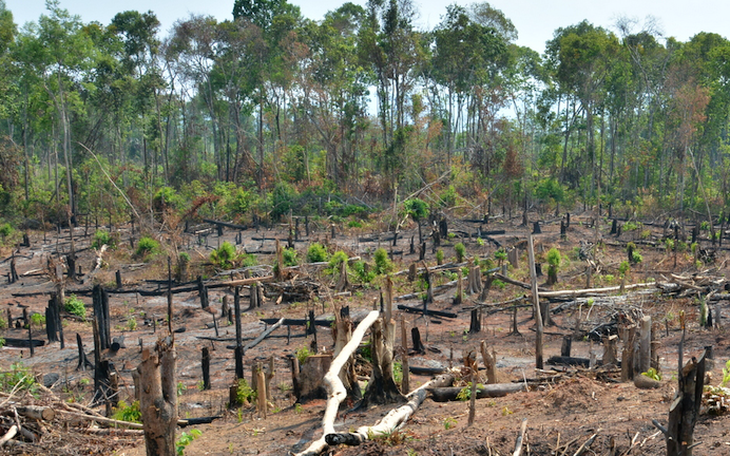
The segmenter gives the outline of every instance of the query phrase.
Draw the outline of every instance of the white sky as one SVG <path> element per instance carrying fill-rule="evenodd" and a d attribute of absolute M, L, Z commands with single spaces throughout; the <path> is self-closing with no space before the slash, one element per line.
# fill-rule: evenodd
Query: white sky
<path fill-rule="evenodd" d="M 529 47 L 540 52 L 544 50 L 545 41 L 550 40 L 557 28 L 576 24 L 585 19 L 597 26 L 613 30 L 617 17 L 627 17 L 643 22 L 648 15 L 654 17 L 665 37 L 672 36 L 681 41 L 686 41 L 699 32 L 715 32 L 727 38 L 730 34 L 730 3 L 725 0 L 699 0 L 692 2 L 684 0 L 490 0 L 490 5 L 502 10 L 514 23 L 519 33 L 518 44 Z M 206 2 L 198 0 L 126 0 L 122 2 L 99 0 L 61 0 L 60 5 L 71 13 L 80 15 L 84 21 L 98 21 L 107 25 L 116 13 L 126 10 L 154 11 L 162 24 L 161 31 L 164 36 L 175 21 L 187 18 L 191 13 L 212 15 L 220 20 L 231 19 L 233 0 L 217 0 Z M 475 2 L 471 0 L 413 0 L 421 14 L 417 26 L 428 30 L 439 23 L 447 5 L 454 3 L 468 5 Z M 36 21 L 45 10 L 45 0 L 5 0 L 6 6 L 13 13 L 15 22 L 21 25 L 29 21 Z M 317 20 L 321 19 L 325 13 L 340 6 L 346 0 L 288 0 L 301 7 L 303 16 Z M 364 6 L 367 0 L 351 0 Z"/>

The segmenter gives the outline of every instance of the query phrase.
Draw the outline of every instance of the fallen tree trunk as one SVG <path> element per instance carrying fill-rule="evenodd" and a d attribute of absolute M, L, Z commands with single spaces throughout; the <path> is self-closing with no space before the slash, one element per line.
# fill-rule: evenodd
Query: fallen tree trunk
<path fill-rule="evenodd" d="M 448 318 L 457 318 L 458 315 L 456 313 L 443 311 L 433 310 L 429 309 L 425 310 L 421 307 L 413 307 L 402 305 L 397 305 L 397 309 L 412 313 L 417 313 L 421 314 L 441 317 Z"/>
<path fill-rule="evenodd" d="M 392 410 L 379 422 L 373 426 L 363 426 L 351 433 L 332 433 L 325 436 L 326 443 L 331 446 L 340 444 L 351 445 L 358 445 L 369 439 L 380 436 L 388 435 L 400 428 L 419 407 L 425 399 L 430 388 L 435 388 L 444 387 L 452 383 L 454 379 L 453 375 L 449 374 L 444 374 L 426 383 L 417 389 L 409 393 L 407 397 L 409 401 L 404 405 Z"/>
<path fill-rule="evenodd" d="M 569 297 L 574 298 L 594 294 L 602 294 L 616 292 L 621 290 L 621 286 L 614 286 L 612 287 L 596 288 L 573 290 L 545 291 L 539 291 L 539 296 L 542 298 L 560 298 Z M 641 283 L 625 285 L 622 289 L 627 290 L 638 288 L 649 288 L 658 286 L 657 282 L 648 282 L 646 283 Z"/>
<path fill-rule="evenodd" d="M 274 324 L 262 333 L 255 339 L 247 345 L 242 348 L 244 353 L 250 349 L 254 347 L 266 338 L 270 334 L 284 323 L 285 318 L 281 318 Z"/>
<path fill-rule="evenodd" d="M 488 384 L 477 387 L 477 399 L 485 398 L 502 397 L 508 394 L 525 390 L 527 386 L 523 383 L 499 383 L 495 384 Z M 464 388 L 469 387 L 441 387 L 437 388 L 428 388 L 432 395 L 432 399 L 437 402 L 455 401 Z"/>
<path fill-rule="evenodd" d="M 379 316 L 379 311 L 371 311 L 367 316 L 357 327 L 353 333 L 351 339 L 345 346 L 337 357 L 333 360 L 329 370 L 324 378 L 325 386 L 329 396 L 322 421 L 323 425 L 323 434 L 319 439 L 311 443 L 307 449 L 295 455 L 300 456 L 318 455 L 325 451 L 328 445 L 325 439 L 326 435 L 334 433 L 334 423 L 340 404 L 347 396 L 347 391 L 339 377 L 340 371 L 358 347 L 366 332 Z"/>

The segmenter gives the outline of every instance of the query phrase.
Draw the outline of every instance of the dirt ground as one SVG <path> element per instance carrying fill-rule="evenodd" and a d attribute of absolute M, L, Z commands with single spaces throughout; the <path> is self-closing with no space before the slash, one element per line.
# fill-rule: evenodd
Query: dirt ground
<path fill-rule="evenodd" d="M 714 362 L 708 366 L 710 385 L 722 382 L 722 369 L 730 356 L 728 337 L 730 300 L 711 301 L 722 317 L 711 329 L 699 328 L 699 304 L 695 297 L 662 296 L 656 289 L 642 293 L 624 292 L 552 303 L 554 326 L 545 327 L 544 358 L 560 354 L 563 335 L 577 334 L 572 343 L 572 356 L 602 358 L 603 346 L 580 335 L 611 320 L 619 312 L 640 311 L 654 320 L 662 377 L 660 389 L 645 390 L 621 381 L 618 370 L 580 369 L 546 364 L 544 371 L 535 371 L 535 332 L 531 309 L 523 307 L 517 310 L 518 334 L 512 334 L 512 310 L 485 312 L 480 333 L 469 334 L 469 315 L 478 297 L 467 295 L 461 305 L 453 305 L 454 288 L 436 296 L 429 308 L 458 313 L 455 319 L 404 314 L 409 327 L 418 326 L 428 351 L 410 358 L 411 366 L 460 366 L 463 355 L 484 340 L 496 351 L 500 381 L 509 382 L 530 381 L 529 391 L 476 401 L 476 421 L 468 427 L 468 402 L 435 402 L 428 398 L 401 430 L 357 447 L 332 449 L 332 455 L 512 455 L 523 420 L 527 420 L 524 455 L 574 455 L 591 436 L 596 438 L 584 454 L 613 455 L 665 455 L 664 436 L 650 423 L 653 418 L 664 424 L 676 389 L 677 354 L 681 333 L 679 315 L 684 310 L 688 324 L 683 358 L 699 357 L 705 346 L 713 346 Z M 295 405 L 288 357 L 311 342 L 303 327 L 280 328 L 245 355 L 245 374 L 250 379 L 252 361 L 275 357 L 273 400 L 266 418 L 259 418 L 252 406 L 228 411 L 229 388 L 234 378 L 232 342 L 236 329 L 221 320 L 217 342 L 211 315 L 201 309 L 197 291 L 175 295 L 173 327 L 186 329 L 176 335 L 179 418 L 221 416 L 211 423 L 193 426 L 202 433 L 183 450 L 185 455 L 282 455 L 302 450 L 321 435 L 324 399 Z M 593 286 L 619 285 L 619 265 L 625 258 L 625 241 L 634 240 L 644 260 L 630 271 L 627 283 L 670 280 L 672 274 L 710 276 L 723 283 L 727 276 L 727 250 L 719 250 L 714 263 L 697 267 L 690 251 L 677 254 L 677 264 L 661 242 L 662 227 L 646 225 L 617 237 L 608 234 L 611 226 L 606 222 L 599 228 L 603 244 L 595 257 L 600 270 L 593 272 Z M 53 391 L 64 400 L 89 405 L 93 392 L 93 372 L 76 371 L 78 356 L 75 335 L 80 334 L 87 352 L 94 349 L 90 322 L 64 319 L 65 349 L 56 343 L 37 348 L 32 358 L 27 348 L 4 347 L 0 352 L 0 371 L 8 372 L 18 362 L 36 374 L 59 374 Z M 144 297 L 137 293 L 111 293 L 112 338 L 124 335 L 126 347 L 110 356 L 120 376 L 121 395 L 129 404 L 133 395 L 131 372 L 141 363 L 140 344 L 150 348 L 163 331 L 166 297 Z M 325 284 L 313 302 L 276 303 L 276 296 L 268 297 L 262 307 L 242 316 L 244 339 L 252 339 L 266 328 L 261 318 L 302 318 L 311 307 L 321 319 L 332 315 L 333 308 L 349 305 L 356 320 L 372 307 L 379 293 L 376 285 L 351 287 L 349 296 L 334 296 L 333 281 L 322 274 L 321 267 L 295 270 L 293 280 L 305 278 Z M 69 230 L 51 234 L 31 233 L 31 247 L 21 247 L 17 263 L 20 282 L 0 286 L 1 313 L 19 317 L 24 306 L 31 312 L 43 313 L 54 285 L 45 272 L 48 256 L 69 242 Z M 146 452 L 140 435 L 114 434 L 102 437 L 87 431 L 89 423 L 57 423 L 39 443 L 1 449 L 9 454 L 93 454 L 139 456 Z M 574 216 L 566 240 L 559 236 L 559 220 L 542 224 L 543 233 L 535 236 L 538 260 L 544 264 L 548 248 L 557 247 L 564 256 L 555 290 L 584 288 L 586 262 L 577 256 L 581 246 L 596 239 L 590 215 Z M 155 286 L 144 281 L 167 278 L 166 258 L 143 264 L 131 257 L 128 244 L 104 255 L 105 265 L 93 280 L 114 289 L 114 271 L 122 270 L 125 289 Z M 196 265 L 205 261 L 212 248 L 239 235 L 246 251 L 274 251 L 274 237 L 285 238 L 285 226 L 268 230 L 226 231 L 221 239 L 214 234 L 200 244 L 198 237 L 184 234 L 177 240 Z M 695 429 L 696 455 L 730 455 L 729 417 L 703 414 Z M 302 259 L 310 242 L 318 240 L 371 262 L 376 247 L 392 248 L 384 241 L 358 240 L 378 233 L 344 232 L 331 239 L 328 228 L 295 245 Z M 468 237 L 480 224 L 453 221 L 449 227 L 455 236 L 441 242 L 447 261 L 453 261 L 455 243 L 464 242 L 467 256 L 492 257 L 497 246 Z M 394 405 L 355 410 L 343 403 L 335 427 L 343 432 L 378 422 Z M 506 234 L 490 236 L 506 248 L 526 239 L 529 230 L 514 223 L 493 220 L 482 231 L 506 229 Z M 409 253 L 408 240 L 418 232 L 412 225 L 395 248 L 395 271 L 406 269 L 419 255 Z M 81 269 L 88 273 L 96 258 L 82 227 L 74 231 Z M 496 284 L 485 303 L 501 303 L 529 292 L 509 284 Z M 202 392 L 201 347 L 211 348 L 212 390 Z M 418 279 L 412 284 L 402 275 L 395 277 L 395 296 L 420 291 Z M 525 249 L 516 269 L 510 267 L 510 278 L 529 282 Z M 233 297 L 231 289 L 210 289 L 210 305 L 220 311 L 223 296 Z M 320 327 L 318 335 L 319 350 L 332 350 L 332 332 Z M 27 329 L 6 329 L 0 333 L 5 338 L 27 338 Z M 436 272 L 436 286 L 453 279 L 448 274 Z M 430 378 L 411 375 L 412 389 Z M 259 264 L 274 264 L 272 255 L 258 255 Z M 34 328 L 34 338 L 46 340 L 45 328 Z M 0 264 L 0 277 L 9 274 L 9 260 Z M 67 289 L 89 289 L 89 284 L 67 284 Z M 427 264 L 437 264 L 429 243 Z M 122 228 L 121 239 L 129 239 L 131 226 Z M 419 297 L 396 304 L 420 305 Z M 91 296 L 81 296 L 91 315 Z M 153 320 L 161 321 L 154 333 Z"/>

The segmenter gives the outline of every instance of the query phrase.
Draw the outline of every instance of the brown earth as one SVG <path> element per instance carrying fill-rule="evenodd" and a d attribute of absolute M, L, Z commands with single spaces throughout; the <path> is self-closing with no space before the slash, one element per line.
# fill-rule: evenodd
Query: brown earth
<path fill-rule="evenodd" d="M 651 423 L 652 418 L 666 424 L 668 408 L 676 389 L 677 349 L 681 334 L 678 316 L 683 309 L 688 323 L 684 359 L 700 355 L 704 346 L 713 345 L 715 362 L 711 367 L 711 385 L 720 384 L 724 362 L 730 358 L 726 319 L 730 312 L 727 300 L 715 304 L 724 317 L 717 328 L 701 329 L 698 325 L 698 306 L 696 298 L 663 297 L 657 293 L 627 294 L 553 304 L 555 325 L 546 328 L 544 356 L 559 355 L 563 334 L 572 334 L 579 319 L 579 335 L 610 320 L 617 312 L 638 309 L 660 324 L 658 349 L 663 377 L 660 389 L 640 390 L 631 383 L 620 383 L 618 373 L 546 365 L 546 371 L 535 372 L 535 326 L 529 308 L 518 309 L 518 335 L 511 334 L 512 311 L 499 311 L 484 317 L 482 332 L 468 335 L 469 308 L 475 304 L 475 296 L 467 296 L 462 306 L 452 305 L 452 288 L 428 308 L 456 312 L 460 317 L 453 319 L 404 314 L 409 326 L 419 326 L 428 352 L 411 358 L 411 366 L 459 365 L 464 354 L 484 340 L 496 350 L 500 379 L 507 382 L 542 378 L 527 391 L 500 398 L 476 400 L 476 424 L 467 427 L 468 402 L 437 403 L 427 399 L 401 431 L 357 447 L 333 449 L 336 455 L 512 455 L 522 420 L 527 419 L 525 455 L 571 455 L 594 434 L 598 435 L 586 454 L 665 455 L 664 438 Z M 318 400 L 295 406 L 287 356 L 310 344 L 303 327 L 292 327 L 289 343 L 285 327 L 245 354 L 246 377 L 254 360 L 275 357 L 274 399 L 265 419 L 257 417 L 253 406 L 228 411 L 228 389 L 234 377 L 231 343 L 201 339 L 215 337 L 211 315 L 201 310 L 197 292 L 175 295 L 173 326 L 187 331 L 175 335 L 180 418 L 220 415 L 213 423 L 194 426 L 203 433 L 185 448 L 185 455 L 285 454 L 300 451 L 320 435 L 325 401 Z M 618 266 L 625 258 L 624 243 L 635 239 L 643 259 L 629 274 L 629 282 L 668 278 L 671 273 L 691 275 L 698 272 L 725 280 L 728 254 L 721 249 L 713 264 L 696 269 L 691 253 L 679 253 L 677 266 L 658 240 L 663 229 L 646 225 L 615 239 L 607 225 L 600 227 L 604 246 L 598 250 L 599 273 L 594 273 L 595 286 L 618 284 Z M 88 351 L 93 349 L 91 325 L 66 317 L 64 350 L 56 343 L 38 348 L 32 358 L 27 349 L 4 347 L 0 353 L 0 371 L 7 372 L 17 362 L 37 374 L 59 373 L 54 392 L 65 400 L 89 405 L 93 391 L 93 373 L 75 371 L 78 360 L 75 334 L 79 332 Z M 111 358 L 121 377 L 122 397 L 130 403 L 133 392 L 131 373 L 140 362 L 139 341 L 151 347 L 164 328 L 161 320 L 156 334 L 149 322 L 166 314 L 166 298 L 111 293 L 112 338 L 124 334 L 126 347 Z M 296 270 L 294 279 L 309 278 L 327 285 L 312 303 L 277 303 L 274 295 L 259 309 L 243 316 L 244 338 L 253 338 L 265 328 L 258 318 L 302 318 L 310 307 L 326 317 L 336 307 L 349 305 L 356 319 L 371 307 L 378 294 L 377 284 L 353 287 L 351 297 L 333 297 L 330 280 L 318 268 Z M 2 449 L 9 454 L 108 454 L 138 456 L 146 454 L 142 437 L 124 435 L 94 436 L 87 424 L 56 422 L 39 443 Z M 49 295 L 26 296 L 30 292 L 49 293 L 54 285 L 44 272 L 49 251 L 55 251 L 57 240 L 48 234 L 44 245 L 42 232 L 31 234 L 31 248 L 21 248 L 17 263 L 20 282 L 0 286 L 3 318 L 8 308 L 17 319 L 23 306 L 43 314 Z M 595 230 L 588 227 L 589 215 L 575 216 L 566 240 L 560 240 L 558 222 L 543 224 L 543 233 L 536 236 L 538 260 L 544 262 L 549 247 L 558 247 L 567 261 L 560 269 L 560 281 L 553 290 L 584 288 L 586 263 L 575 256 L 582 242 L 595 240 Z M 93 279 L 113 289 L 115 270 L 122 269 L 125 287 L 143 286 L 145 279 L 166 279 L 167 267 L 163 256 L 141 266 L 125 246 L 104 255 L 106 265 Z M 696 455 L 730 455 L 729 418 L 704 415 L 695 428 Z M 335 239 L 328 239 L 328 228 L 311 237 L 369 261 L 374 250 L 386 242 L 358 242 L 359 232 L 339 233 Z M 354 411 L 343 404 L 335 427 L 343 431 L 373 424 L 393 406 Z M 453 244 L 463 241 L 468 255 L 491 256 L 497 247 L 459 236 L 442 242 L 447 262 L 455 256 Z M 285 227 L 264 231 L 243 231 L 243 246 L 249 250 L 274 250 L 274 242 L 252 239 L 284 237 Z M 527 228 L 494 220 L 482 230 L 507 229 L 507 234 L 492 237 L 507 247 L 527 238 Z M 215 271 L 204 265 L 211 250 L 188 234 L 178 240 L 210 277 Z M 88 271 L 96 259 L 82 227 L 74 231 L 82 269 Z M 212 348 L 212 391 L 201 391 L 201 347 Z M 417 233 L 412 225 L 395 249 L 406 253 L 395 257 L 396 270 L 406 269 L 418 256 L 408 254 L 408 240 Z M 492 287 L 487 301 L 497 303 L 519 296 L 528 291 L 508 285 Z M 603 355 L 600 343 L 580 338 L 573 341 L 573 356 Z M 395 296 L 420 290 L 417 282 L 409 284 L 404 275 L 395 278 Z M 219 310 L 223 295 L 232 296 L 230 290 L 223 288 L 210 290 L 210 305 Z M 511 278 L 529 282 L 524 253 L 517 269 L 510 269 Z M 332 342 L 330 331 L 319 328 L 319 350 L 331 350 Z M 454 233 L 475 233 L 476 224 L 451 222 Z M 27 338 L 27 329 L 6 329 L 3 337 Z M 209 244 L 234 240 L 237 232 L 227 231 L 221 239 L 211 234 Z M 234 338 L 235 327 L 221 323 L 220 338 Z M 273 256 L 259 255 L 259 264 L 274 264 Z M 428 377 L 412 376 L 411 386 L 428 381 Z M 45 329 L 35 328 L 33 337 L 45 340 Z M 436 286 L 453 278 L 437 273 Z M 295 244 L 304 258 L 308 242 Z M 7 275 L 9 261 L 0 264 L 0 275 Z M 436 265 L 429 241 L 428 264 Z M 68 240 L 69 232 L 61 232 L 60 245 Z M 121 231 L 122 239 L 129 239 L 129 227 Z M 27 396 L 13 399 L 19 402 L 36 400 Z M 643 245 L 638 241 L 656 241 L 656 246 Z M 402 303 L 418 306 L 418 299 Z M 82 296 L 89 309 L 91 297 Z M 42 393 L 38 401 L 49 400 Z"/>

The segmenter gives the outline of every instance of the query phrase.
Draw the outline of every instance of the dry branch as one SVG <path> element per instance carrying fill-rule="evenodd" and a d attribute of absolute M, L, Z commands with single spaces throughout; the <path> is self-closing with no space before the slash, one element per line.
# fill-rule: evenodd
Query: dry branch
<path fill-rule="evenodd" d="M 296 456 L 318 455 L 325 451 L 328 445 L 325 439 L 326 435 L 334 433 L 334 423 L 340 403 L 346 398 L 347 392 L 339 377 L 340 371 L 358 347 L 366 332 L 379 316 L 379 311 L 371 311 L 367 316 L 357 327 L 353 333 L 351 339 L 345 346 L 337 357 L 333 360 L 329 370 L 324 378 L 325 386 L 328 392 L 328 398 L 324 416 L 322 421 L 323 425 L 323 433 L 321 438 L 311 443 L 307 449 L 297 454 Z"/>

